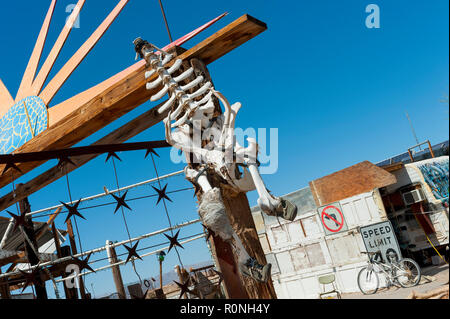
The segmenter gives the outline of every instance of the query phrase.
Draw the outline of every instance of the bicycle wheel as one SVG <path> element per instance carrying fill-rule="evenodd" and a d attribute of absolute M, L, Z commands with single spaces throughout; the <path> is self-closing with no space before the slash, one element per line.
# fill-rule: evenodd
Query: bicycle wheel
<path fill-rule="evenodd" d="M 368 295 L 374 294 L 377 292 L 379 285 L 379 279 L 378 275 L 373 268 L 373 267 L 368 266 L 362 269 L 361 269 L 358 275 L 358 279 L 357 280 L 359 289 L 360 289 L 363 294 Z"/>
<path fill-rule="evenodd" d="M 421 279 L 421 271 L 419 266 L 414 260 L 407 258 L 401 260 L 397 263 L 397 267 L 394 267 L 394 274 L 399 284 L 404 288 L 409 288 L 418 285 Z"/>

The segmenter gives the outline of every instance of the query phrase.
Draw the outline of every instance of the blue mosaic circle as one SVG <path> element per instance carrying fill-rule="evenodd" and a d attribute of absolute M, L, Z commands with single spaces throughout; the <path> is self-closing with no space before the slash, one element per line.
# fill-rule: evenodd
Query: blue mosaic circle
<path fill-rule="evenodd" d="M 0 154 L 9 154 L 19 148 L 33 138 L 33 136 L 37 136 L 48 128 L 48 115 L 47 108 L 42 99 L 36 96 L 31 96 L 21 100 L 8 110 L 8 112 L 0 119 Z"/>

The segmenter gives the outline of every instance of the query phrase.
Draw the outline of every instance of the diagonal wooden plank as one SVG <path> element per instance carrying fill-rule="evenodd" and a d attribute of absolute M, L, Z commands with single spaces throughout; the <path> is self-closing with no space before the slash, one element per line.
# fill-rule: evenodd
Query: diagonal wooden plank
<path fill-rule="evenodd" d="M 45 104 L 48 105 L 64 83 L 97 43 L 104 34 L 120 13 L 129 0 L 121 0 L 113 10 L 101 24 L 78 50 L 48 84 L 40 95 Z"/>
<path fill-rule="evenodd" d="M 6 87 L 1 79 L 0 80 L 0 118 L 8 111 L 10 107 L 14 106 L 14 101 L 9 91 Z"/>
<path fill-rule="evenodd" d="M 28 152 L 34 152 L 71 147 L 145 102 L 156 93 L 158 88 L 154 90 L 146 90 L 146 80 L 144 75 L 147 69 L 144 65 L 128 76 L 99 94 L 95 98 L 80 106 L 67 116 L 39 135 L 18 149 L 13 153 Z M 193 58 L 205 59 L 209 62 L 213 61 L 259 34 L 267 28 L 265 24 L 247 15 L 245 15 L 178 57 L 184 60 L 189 60 Z M 23 173 L 15 171 L 0 177 L 0 188 L 12 182 L 12 173 L 15 179 L 43 163 L 42 162 L 17 164 Z M 5 165 L 0 165 L 0 172 L 4 169 Z M 48 116 L 52 116 L 50 108 Z"/>
<path fill-rule="evenodd" d="M 18 91 L 16 97 L 15 101 L 17 102 L 27 96 L 31 93 L 31 87 L 36 73 L 45 43 L 53 14 L 56 3 L 56 0 L 52 0 L 51 4 L 46 16 L 34 48 L 30 58 Z"/>
<path fill-rule="evenodd" d="M 81 10 L 86 0 L 79 0 L 68 19 L 63 28 L 53 47 L 44 63 L 32 85 L 32 89 L 30 94 L 37 96 L 40 92 L 61 50 L 64 45 Z"/>

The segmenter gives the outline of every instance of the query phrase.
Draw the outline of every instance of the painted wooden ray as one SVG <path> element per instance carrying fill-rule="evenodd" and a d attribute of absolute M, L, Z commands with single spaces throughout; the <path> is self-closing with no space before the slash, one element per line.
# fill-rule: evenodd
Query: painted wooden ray
<path fill-rule="evenodd" d="M 49 109 L 49 126 L 51 126 L 58 122 L 75 110 L 79 105 L 83 105 L 99 94 L 128 76 L 146 64 L 145 60 L 140 60 L 140 61 L 108 79 L 85 91 L 80 93 L 77 95 L 54 106 Z M 201 33 L 208 28 L 227 15 L 229 13 L 225 13 L 221 15 L 203 25 L 161 49 L 166 51 L 175 46 L 180 46 Z"/>
<path fill-rule="evenodd" d="M 4 84 L 0 78 L 0 116 L 1 116 L 6 113 L 9 108 L 14 102 L 14 101 L 9 91 Z"/>
<path fill-rule="evenodd" d="M 16 96 L 15 103 L 27 96 L 31 95 L 31 87 L 36 74 L 39 63 L 47 36 L 50 24 L 56 4 L 56 0 L 52 0 L 51 4 L 37 40 L 33 51 L 29 61 L 23 77 L 18 91 Z M 4 114 L 0 114 L 1 117 Z"/>
<path fill-rule="evenodd" d="M 31 93 L 31 95 L 38 95 L 40 92 L 56 60 L 59 55 L 61 50 L 65 43 L 82 8 L 86 0 L 79 0 L 77 4 L 74 8 L 72 12 L 64 26 L 51 51 L 39 72 L 36 78 L 33 82 Z"/>
<path fill-rule="evenodd" d="M 63 28 L 51 51 L 38 74 L 34 79 L 48 32 L 49 27 L 57 0 L 53 0 L 48 11 L 23 78 L 15 102 L 1 82 L 0 89 L 0 117 L 0 154 L 9 154 L 44 131 L 49 127 L 48 103 L 61 86 L 98 41 L 129 0 L 121 0 L 117 6 L 100 26 L 68 62 L 50 83 L 55 88 L 46 95 L 49 101 L 45 101 L 39 93 L 49 74 L 86 0 L 79 0 Z"/>
<path fill-rule="evenodd" d="M 0 80 L 0 154 L 7 154 L 11 153 L 44 131 L 51 125 L 56 123 L 72 112 L 78 107 L 145 65 L 145 61 L 141 61 L 92 88 L 73 97 L 52 108 L 47 108 L 50 102 L 68 78 L 104 34 L 115 19 L 130 0 L 121 0 L 102 23 L 63 67 L 41 92 L 43 86 L 83 6 L 86 0 L 79 0 L 39 72 L 34 80 L 44 46 L 52 16 L 55 10 L 56 0 L 52 0 L 50 7 L 48 11 L 31 56 L 15 100 Z M 165 47 L 164 50 L 168 50 L 173 47 L 181 45 L 208 28 L 227 14 L 225 13 L 212 20 Z"/>

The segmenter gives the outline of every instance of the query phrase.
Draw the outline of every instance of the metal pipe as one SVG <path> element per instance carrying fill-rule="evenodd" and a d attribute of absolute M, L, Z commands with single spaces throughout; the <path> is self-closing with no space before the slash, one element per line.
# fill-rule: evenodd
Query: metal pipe
<path fill-rule="evenodd" d="M 93 271 L 97 272 L 109 269 L 110 268 L 122 265 L 126 263 L 126 261 L 122 261 L 102 267 L 96 269 Z M 88 271 L 83 273 L 69 276 L 63 279 L 56 280 L 56 284 L 57 283 L 70 279 L 87 275 L 93 273 L 92 271 Z M 158 250 L 147 253 L 140 256 L 142 258 L 147 257 L 151 255 L 154 255 L 162 251 L 169 249 L 169 245 L 165 247 Z M 193 241 L 206 237 L 206 235 L 204 234 L 192 238 L 185 241 L 180 242 L 180 244 L 186 244 Z M 136 257 L 131 257 L 130 261 L 138 259 Z"/>
<path fill-rule="evenodd" d="M 14 218 L 11 218 L 9 222 L 8 226 L 5 232 L 1 242 L 0 245 L 0 249 L 3 249 L 6 244 L 6 240 L 7 240 L 12 229 L 14 224 Z"/>
<path fill-rule="evenodd" d="M 185 227 L 196 223 L 201 222 L 201 218 L 196 220 L 190 221 L 185 223 L 164 229 L 160 230 L 134 238 L 113 244 L 109 247 L 113 248 L 138 241 L 144 239 L 151 237 L 167 232 Z M 69 256 L 40 264 L 39 267 L 45 267 L 72 260 L 71 256 Z M 83 252 L 84 253 L 77 254 L 73 256 L 75 258 L 79 258 L 87 255 L 102 252 L 108 248 L 104 246 L 98 248 Z M 16 272 L 11 272 L 3 274 L 0 274 L 0 279 L 2 278 L 20 274 L 17 270 Z M 38 267 L 37 265 L 22 271 L 31 271 Z"/>

